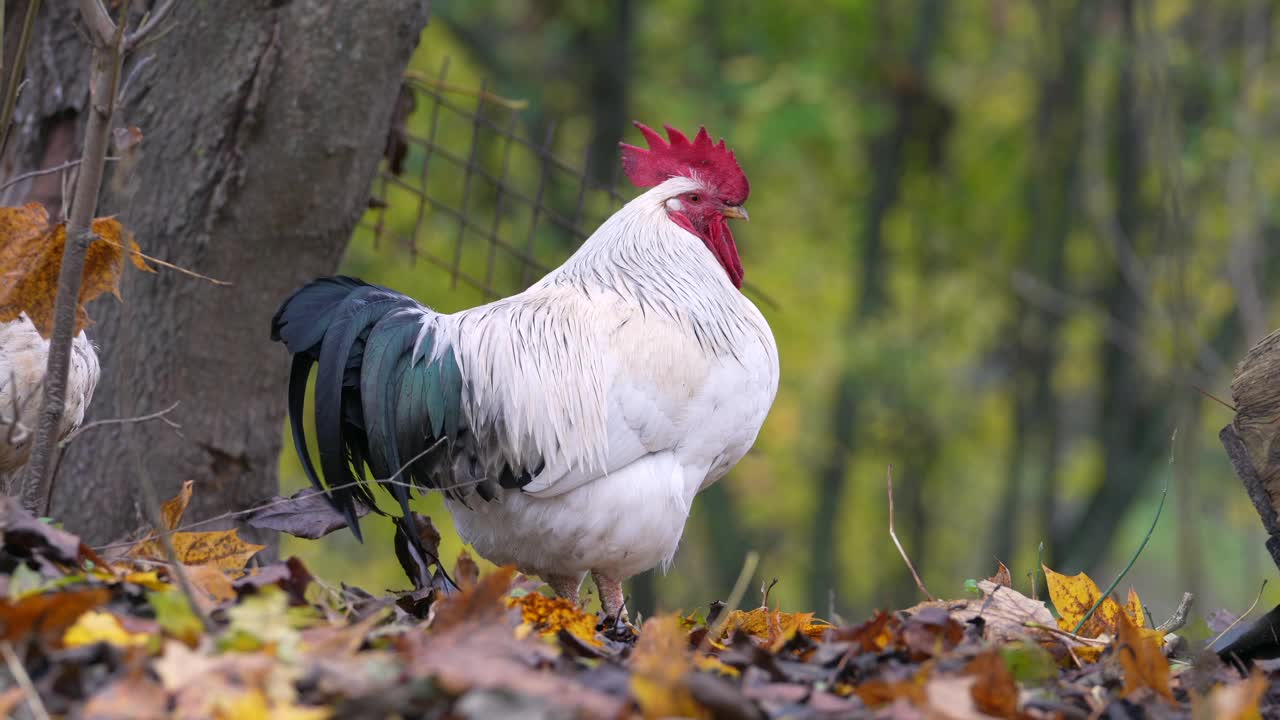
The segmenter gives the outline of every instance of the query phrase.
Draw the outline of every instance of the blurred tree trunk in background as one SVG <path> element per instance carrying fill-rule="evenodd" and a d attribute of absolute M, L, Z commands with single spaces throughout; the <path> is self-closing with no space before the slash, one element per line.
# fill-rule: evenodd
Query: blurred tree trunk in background
<path fill-rule="evenodd" d="M 314 276 L 334 272 L 366 201 L 387 133 L 402 74 L 426 20 L 427 6 L 419 0 L 374 3 L 312 0 L 198 3 L 178 1 L 167 33 L 134 54 L 123 71 L 129 80 L 115 123 L 138 126 L 145 137 L 134 166 L 116 165 L 105 187 L 99 214 L 118 214 L 147 253 L 234 284 L 223 288 L 163 269 L 155 276 L 126 271 L 122 304 L 100 303 L 89 335 L 100 348 L 103 371 L 89 419 L 138 416 L 181 403 L 169 417 L 182 425 L 182 438 L 160 423 L 116 425 L 90 431 L 72 443 L 61 463 L 52 513 L 92 543 L 113 539 L 142 525 L 138 473 L 146 473 L 164 497 L 175 494 L 185 479 L 196 483 L 187 521 L 240 509 L 276 493 L 288 361 L 284 351 L 269 341 L 269 319 L 284 295 Z M 5 160 L 8 174 L 54 165 L 76 155 L 87 97 L 88 50 L 76 30 L 79 14 L 75 3 L 45 3 L 27 63 L 30 89 L 21 96 L 13 145 Z M 16 189 L 49 203 L 57 214 L 58 195 L 45 185 Z M 10 3 L 10 18 L 22 12 Z"/>
<path fill-rule="evenodd" d="M 922 0 L 919 11 L 913 14 L 917 23 L 906 66 L 890 69 L 898 75 L 884 79 L 889 86 L 883 102 L 892 106 L 895 120 L 888 130 L 870 141 L 871 182 L 863 224 L 854 240 L 855 276 L 861 280 L 851 288 L 854 294 L 842 335 L 852 336 L 860 325 L 878 314 L 886 302 L 883 231 L 884 220 L 898 199 L 906 164 L 905 150 L 913 129 L 917 129 L 923 101 L 927 96 L 928 64 L 943 30 L 945 6 L 938 0 Z M 820 461 L 810 553 L 812 560 L 808 598 L 809 607 L 827 608 L 829 594 L 839 579 L 837 522 L 844 502 L 850 456 L 854 452 L 860 395 L 870 391 L 854 369 L 848 366 L 839 378 L 827 421 L 822 432 L 830 437 L 827 459 Z M 904 504 L 910 514 L 923 511 L 923 501 L 908 497 Z M 911 477 L 912 492 L 919 492 L 925 482 L 925 475 Z M 909 521 L 911 526 L 923 528 L 923 523 Z M 892 49 L 881 46 L 878 51 L 891 53 Z M 886 6 L 880 12 L 891 12 Z"/>
<path fill-rule="evenodd" d="M 1029 221 L 1028 256 L 1020 264 L 1039 282 L 1050 288 L 1064 288 L 1066 243 L 1080 213 L 1079 192 L 1080 158 L 1084 132 L 1084 87 L 1096 18 L 1097 3 L 1085 0 L 1058 12 L 1053 4 L 1037 5 L 1039 25 L 1045 48 L 1040 55 L 1039 84 L 1026 190 Z M 1008 563 L 1014 560 L 1022 483 L 1033 476 L 1024 474 L 1028 457 L 1036 458 L 1035 509 L 1037 541 L 1051 538 L 1057 505 L 1057 478 L 1062 452 L 1062 405 L 1052 381 L 1061 354 L 1060 331 L 1066 315 L 1058 308 L 1035 307 L 1021 298 L 1015 298 L 1012 394 L 1014 426 L 1007 478 L 994 525 L 993 556 Z M 1046 562 L 1055 552 L 1055 546 L 1045 546 Z"/>
<path fill-rule="evenodd" d="M 1069 527 L 1062 528 L 1051 545 L 1061 556 L 1063 569 L 1092 569 L 1102 559 L 1134 501 L 1146 490 L 1155 462 L 1167 453 L 1169 427 L 1161 420 L 1165 411 L 1157 397 L 1163 393 L 1142 380 L 1146 375 L 1136 352 L 1116 342 L 1101 343 L 1101 402 L 1097 435 L 1103 447 L 1103 473 L 1100 483 Z M 1115 49 L 1120 56 L 1118 81 L 1115 86 L 1112 145 L 1110 149 L 1114 221 L 1110 241 L 1115 249 L 1115 263 L 1100 295 L 1107 316 L 1118 328 L 1135 329 L 1142 327 L 1143 311 L 1155 299 L 1144 295 L 1139 256 L 1144 215 L 1142 187 L 1146 135 L 1138 109 L 1137 69 L 1140 59 L 1133 0 L 1124 0 L 1119 5 L 1123 34 Z"/>

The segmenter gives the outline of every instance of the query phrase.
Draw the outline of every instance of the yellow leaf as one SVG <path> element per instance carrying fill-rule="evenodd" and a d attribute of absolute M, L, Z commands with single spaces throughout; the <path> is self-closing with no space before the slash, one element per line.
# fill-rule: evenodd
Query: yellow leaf
<path fill-rule="evenodd" d="M 524 624 L 546 635 L 553 635 L 563 629 L 584 642 L 594 646 L 601 646 L 602 643 L 596 634 L 597 619 L 592 615 L 588 615 L 576 604 L 563 598 L 553 598 L 534 592 L 518 597 L 507 599 L 508 606 L 520 608 Z"/>
<path fill-rule="evenodd" d="M 684 676 L 693 669 L 686 632 L 682 631 L 680 617 L 672 615 L 653 618 L 645 622 L 631 659 L 632 671 L 630 682 L 631 693 L 647 719 L 676 717 L 685 718 L 710 718 L 712 714 L 695 700 L 684 683 Z"/>
<path fill-rule="evenodd" d="M 172 589 L 172 586 L 159 578 L 157 571 L 152 570 L 143 572 L 132 572 L 128 573 L 123 577 L 123 581 L 141 586 L 151 590 L 166 591 Z"/>
<path fill-rule="evenodd" d="M 1135 590 L 1131 587 L 1128 592 L 1127 601 L 1124 609 L 1132 623 L 1139 628 L 1146 627 L 1145 613 L 1141 602 Z"/>
<path fill-rule="evenodd" d="M 717 657 L 713 655 L 699 655 L 694 658 L 693 664 L 695 668 L 701 671 L 714 673 L 730 677 L 737 677 L 741 674 L 738 669 L 724 663 Z"/>
<path fill-rule="evenodd" d="M 802 633 L 812 638 L 821 638 L 831 626 L 824 621 L 814 621 L 814 613 L 785 613 L 765 607 L 761 607 L 750 611 L 733 611 L 725 621 L 723 631 L 717 640 L 724 640 L 737 631 L 765 641 L 775 651 L 794 637 L 798 633 Z"/>
<path fill-rule="evenodd" d="M 81 615 L 72 626 L 67 629 L 62 638 L 65 647 L 75 647 L 103 642 L 122 647 L 145 645 L 150 639 L 149 635 L 142 633 L 131 633 L 124 628 L 117 617 L 110 612 L 91 610 Z"/>
<path fill-rule="evenodd" d="M 174 533 L 170 538 L 179 561 L 187 565 L 210 565 L 223 570 L 242 570 L 253 555 L 262 550 L 265 546 L 245 542 L 239 536 L 236 529 L 215 531 Z M 128 555 L 164 561 L 166 556 L 158 540 L 147 539 L 132 548 Z"/>
<path fill-rule="evenodd" d="M 1108 596 L 1079 631 L 1074 630 L 1080 621 L 1097 602 L 1102 593 L 1092 579 L 1082 572 L 1074 576 L 1061 575 L 1042 565 L 1051 599 L 1060 616 L 1058 623 L 1060 628 L 1090 638 L 1095 638 L 1105 634 L 1116 635 L 1119 619 L 1124 613 L 1119 604 Z M 1136 594 L 1131 596 L 1136 599 Z"/>
<path fill-rule="evenodd" d="M 50 223 L 47 211 L 38 203 L 30 203 L 21 207 L 0 207 L 0 322 L 12 320 L 25 312 L 41 335 L 47 339 L 52 331 L 55 299 L 66 234 L 65 223 Z M 137 250 L 137 243 L 115 218 L 98 218 L 93 221 L 92 230 L 98 236 L 87 248 L 77 310 L 76 333 L 88 325 L 90 320 L 84 306 L 104 292 L 110 292 L 119 299 L 118 283 L 122 272 L 125 247 Z M 135 266 L 148 271 L 152 270 L 137 255 L 131 253 Z"/>

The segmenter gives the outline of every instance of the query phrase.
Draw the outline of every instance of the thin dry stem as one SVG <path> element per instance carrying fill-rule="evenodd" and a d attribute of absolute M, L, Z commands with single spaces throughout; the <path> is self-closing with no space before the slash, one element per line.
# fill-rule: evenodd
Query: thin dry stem
<path fill-rule="evenodd" d="M 1267 584 L 1267 580 L 1263 580 L 1257 595 L 1253 603 L 1234 621 L 1211 641 L 1208 646 L 1212 647 L 1255 609 L 1261 598 Z"/>
<path fill-rule="evenodd" d="M 231 282 L 221 280 L 200 274 L 146 254 L 138 250 L 98 236 L 97 240 L 107 243 L 152 263 L 219 286 L 232 286 Z"/>
<path fill-rule="evenodd" d="M 907 566 L 917 586 L 928 600 L 932 601 L 936 598 L 928 591 L 903 547 L 896 534 L 894 516 L 892 465 L 888 465 L 887 470 L 889 533 L 900 554 Z"/>
<path fill-rule="evenodd" d="M 69 434 L 59 442 L 59 448 L 65 448 L 80 435 L 89 430 L 106 425 L 139 423 L 154 420 L 160 420 L 176 431 L 180 431 L 181 425 L 165 417 L 169 413 L 179 407 L 180 402 L 174 402 L 173 404 L 162 410 L 142 416 L 97 420 L 84 425 Z"/>
<path fill-rule="evenodd" d="M 3 655 L 7 666 L 14 678 L 25 694 L 32 716 L 40 720 L 50 720 L 50 717 L 32 681 L 10 643 L 6 641 L 0 644 L 0 651 Z"/>

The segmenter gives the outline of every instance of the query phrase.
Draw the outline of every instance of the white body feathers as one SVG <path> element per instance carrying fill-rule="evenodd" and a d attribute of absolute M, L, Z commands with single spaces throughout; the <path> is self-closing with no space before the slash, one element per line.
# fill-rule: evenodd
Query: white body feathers
<path fill-rule="evenodd" d="M 672 560 L 695 494 L 731 469 L 753 444 L 775 396 L 779 377 L 777 346 L 761 313 L 734 285 L 701 240 L 669 219 L 664 200 L 698 185 L 677 176 L 648 191 L 614 214 L 568 262 L 519 295 L 452 315 L 424 314 L 424 320 L 442 341 L 435 348 L 452 347 L 466 385 L 462 407 L 471 427 L 483 430 L 506 457 L 529 466 L 546 463 L 524 488 L 502 490 L 493 502 L 447 502 L 460 533 L 485 558 L 543 576 L 581 574 L 593 569 L 621 579 Z"/>
<path fill-rule="evenodd" d="M 30 454 L 43 393 L 43 385 L 50 343 L 40 336 L 28 317 L 24 313 L 16 320 L 0 323 L 0 479 L 10 475 L 26 464 Z M 82 331 L 74 339 L 62 423 L 59 429 L 59 438 L 63 437 L 81 425 L 94 392 L 100 373 L 99 361 L 92 344 Z"/>

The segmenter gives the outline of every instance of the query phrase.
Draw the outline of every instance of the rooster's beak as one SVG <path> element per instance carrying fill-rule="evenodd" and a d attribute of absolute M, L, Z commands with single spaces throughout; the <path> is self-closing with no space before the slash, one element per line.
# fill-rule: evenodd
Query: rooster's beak
<path fill-rule="evenodd" d="M 749 216 L 745 208 L 738 206 L 732 206 L 726 205 L 722 210 L 722 215 L 728 218 L 741 219 L 745 221 L 749 221 Z"/>

